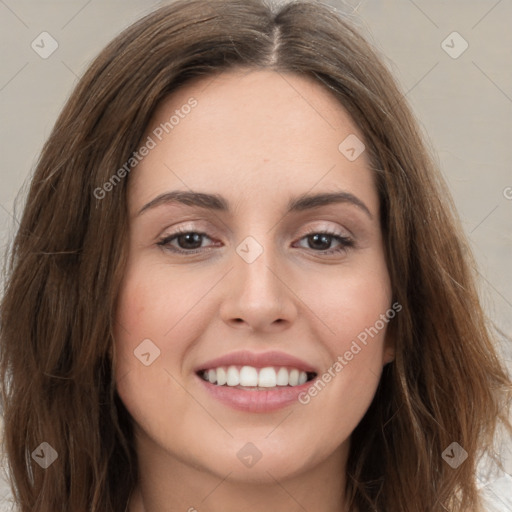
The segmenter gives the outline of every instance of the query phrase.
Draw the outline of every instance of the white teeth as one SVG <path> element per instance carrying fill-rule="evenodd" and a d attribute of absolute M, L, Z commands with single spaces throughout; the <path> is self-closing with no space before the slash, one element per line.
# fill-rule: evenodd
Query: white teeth
<path fill-rule="evenodd" d="M 216 371 L 217 375 L 217 385 L 222 385 L 226 384 L 227 380 L 227 376 L 226 371 L 223 367 L 219 367 Z"/>
<path fill-rule="evenodd" d="M 287 386 L 289 383 L 289 376 L 288 371 L 287 369 L 282 367 L 279 370 L 276 377 L 276 381 L 277 385 L 283 386 Z"/>
<path fill-rule="evenodd" d="M 252 367 L 248 366 L 243 366 L 240 371 L 240 385 L 250 387 L 258 386 L 258 373 L 256 369 Z"/>
<path fill-rule="evenodd" d="M 294 369 L 290 371 L 289 376 L 289 384 L 290 386 L 294 386 L 298 385 L 299 381 L 299 371 L 296 369 Z"/>
<path fill-rule="evenodd" d="M 202 372 L 203 379 L 215 385 L 234 387 L 238 386 L 247 387 L 272 388 L 280 386 L 295 386 L 304 384 L 308 380 L 307 373 L 294 368 L 274 367 L 257 368 L 249 366 L 244 366 L 240 367 L 234 366 L 229 366 L 228 368 L 222 367 L 209 369 Z"/>
<path fill-rule="evenodd" d="M 259 387 L 276 387 L 276 372 L 273 367 L 267 367 L 261 369 L 259 373 L 258 383 Z"/>
<path fill-rule="evenodd" d="M 234 366 L 229 366 L 227 372 L 227 385 L 230 386 L 238 386 L 240 383 L 240 373 L 236 367 Z"/>

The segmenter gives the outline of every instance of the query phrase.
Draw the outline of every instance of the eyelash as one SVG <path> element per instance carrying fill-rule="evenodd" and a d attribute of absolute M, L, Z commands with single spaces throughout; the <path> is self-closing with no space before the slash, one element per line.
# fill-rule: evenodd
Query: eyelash
<path fill-rule="evenodd" d="M 317 251 L 312 248 L 313 252 L 323 255 L 326 255 L 346 252 L 355 245 L 354 240 L 352 239 L 327 230 L 321 231 L 313 230 L 303 235 L 300 240 L 312 235 L 325 235 L 334 239 L 341 243 L 337 249 L 332 249 L 321 251 Z M 184 234 L 195 234 L 212 239 L 205 233 L 188 229 L 178 229 L 177 231 L 160 239 L 157 243 L 157 245 L 174 253 L 192 255 L 203 251 L 203 248 L 186 250 L 182 249 L 178 249 L 170 246 L 170 242 Z"/>

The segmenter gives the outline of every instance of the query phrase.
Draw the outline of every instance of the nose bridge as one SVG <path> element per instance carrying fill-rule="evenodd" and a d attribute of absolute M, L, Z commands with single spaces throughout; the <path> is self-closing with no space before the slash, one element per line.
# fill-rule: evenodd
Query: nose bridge
<path fill-rule="evenodd" d="M 277 257 L 279 252 L 273 245 L 272 232 L 261 231 L 256 234 L 246 236 L 235 248 L 233 272 L 231 274 L 231 288 L 221 309 L 225 322 L 238 322 L 243 321 L 254 329 L 264 329 L 275 323 L 280 323 L 284 320 L 289 320 L 293 318 L 295 309 L 282 271 L 282 266 Z"/>
<path fill-rule="evenodd" d="M 273 247 L 272 237 L 271 233 L 260 234 L 254 236 L 250 235 L 241 241 L 236 248 L 237 259 L 235 261 L 235 267 L 236 279 L 240 281 L 240 287 L 245 296 L 249 298 L 253 303 L 264 302 L 269 305 L 278 298 L 282 293 L 281 288 L 283 284 L 277 277 L 277 267 L 276 248 Z"/>

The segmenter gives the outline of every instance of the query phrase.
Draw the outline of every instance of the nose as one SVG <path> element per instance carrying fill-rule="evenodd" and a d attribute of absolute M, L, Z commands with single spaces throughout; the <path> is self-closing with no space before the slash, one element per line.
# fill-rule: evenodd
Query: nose
<path fill-rule="evenodd" d="M 249 246 L 241 244 L 233 254 L 233 268 L 227 277 L 228 283 L 225 296 L 220 309 L 221 319 L 231 327 L 249 330 L 255 332 L 262 332 L 274 333 L 289 328 L 297 316 L 297 297 L 293 290 L 286 273 L 283 269 L 283 263 L 278 261 L 275 252 L 266 247 L 259 248 L 257 243 L 253 241 Z M 253 260 L 244 254 L 243 249 L 250 246 L 250 251 L 263 251 Z"/>

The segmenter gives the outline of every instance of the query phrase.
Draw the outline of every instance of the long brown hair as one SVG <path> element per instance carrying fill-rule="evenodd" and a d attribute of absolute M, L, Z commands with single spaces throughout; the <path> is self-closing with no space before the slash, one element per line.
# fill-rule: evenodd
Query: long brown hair
<path fill-rule="evenodd" d="M 111 187 L 102 188 L 136 151 L 154 110 L 161 100 L 192 78 L 210 75 L 235 67 L 264 68 L 310 76 L 336 96 L 361 129 L 372 162 L 380 198 L 382 226 L 394 297 L 404 308 L 388 327 L 396 343 L 396 360 L 385 367 L 374 401 L 353 434 L 347 470 L 347 492 L 353 508 L 359 511 L 428 512 L 444 510 L 455 512 L 479 510 L 475 474 L 480 455 L 490 449 L 499 420 L 508 426 L 510 380 L 496 353 L 494 333 L 482 310 L 475 286 L 475 266 L 444 183 L 423 143 L 417 125 L 399 89 L 375 51 L 335 9 L 310 0 L 273 7 L 258 0 L 180 0 L 153 12 L 126 29 L 99 54 L 78 84 L 59 117 L 38 161 L 9 260 L 0 318 L 2 398 L 5 418 L 4 445 L 14 496 L 22 512 L 123 512 L 138 477 L 131 419 L 115 391 L 112 353 L 116 298 L 124 268 L 127 246 L 126 174 Z M 467 452 L 467 459 L 454 470 L 441 455 L 455 441 Z M 35 458 L 50 451 L 44 441 L 54 449 L 58 457 L 44 470 Z"/>

